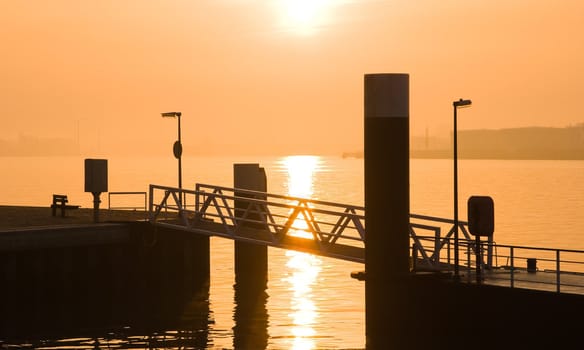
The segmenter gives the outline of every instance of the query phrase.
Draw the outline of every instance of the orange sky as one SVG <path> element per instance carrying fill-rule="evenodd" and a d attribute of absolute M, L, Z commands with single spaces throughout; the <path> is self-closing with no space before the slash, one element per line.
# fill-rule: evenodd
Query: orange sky
<path fill-rule="evenodd" d="M 460 97 L 473 99 L 473 107 L 459 114 L 459 129 L 531 126 L 564 126 L 584 122 L 584 104 L 579 103 L 584 90 L 584 0 L 443 1 L 296 0 L 296 8 L 284 0 L 193 0 L 2 1 L 0 20 L 0 108 L 2 112 L 0 139 L 15 139 L 20 136 L 76 138 L 77 133 L 86 152 L 111 153 L 121 149 L 128 154 L 154 149 L 169 153 L 177 132 L 175 121 L 160 118 L 160 112 L 177 110 L 182 112 L 182 136 L 186 154 L 215 153 L 314 153 L 339 154 L 343 151 L 363 149 L 363 75 L 367 73 L 410 73 L 411 103 L 410 125 L 412 135 L 432 134 L 447 137 L 452 125 L 452 101 Z"/>

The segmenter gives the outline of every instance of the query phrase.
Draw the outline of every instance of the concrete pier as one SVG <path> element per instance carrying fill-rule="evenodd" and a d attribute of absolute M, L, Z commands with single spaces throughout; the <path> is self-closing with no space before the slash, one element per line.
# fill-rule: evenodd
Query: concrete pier
<path fill-rule="evenodd" d="M 101 329 L 128 326 L 147 329 L 155 325 L 177 324 L 191 301 L 209 288 L 209 238 L 171 229 L 154 227 L 146 222 L 129 222 L 92 225 L 79 225 L 31 228 L 0 232 L 0 312 L 3 316 L 0 320 L 0 339 L 66 334 L 67 330 Z"/>

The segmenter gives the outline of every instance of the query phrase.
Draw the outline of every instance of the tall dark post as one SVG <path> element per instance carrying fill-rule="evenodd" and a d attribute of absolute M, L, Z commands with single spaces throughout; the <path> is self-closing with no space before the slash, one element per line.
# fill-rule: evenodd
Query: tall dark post
<path fill-rule="evenodd" d="M 454 195 L 453 193 L 454 201 L 454 250 L 454 275 L 457 280 L 460 278 L 459 273 L 459 228 L 458 205 L 458 168 L 457 145 L 457 109 L 460 107 L 470 106 L 472 104 L 471 100 L 465 100 L 461 98 L 458 100 L 453 102 L 453 113 L 454 117 L 453 126 L 453 156 L 454 170 L 453 181 Z"/>
<path fill-rule="evenodd" d="M 179 189 L 182 189 L 182 166 L 181 162 L 182 156 L 182 152 L 181 133 L 181 112 L 177 113 L 178 119 L 178 144 L 180 148 L 180 150 L 178 153 L 178 181 Z"/>
<path fill-rule="evenodd" d="M 456 279 L 459 279 L 459 229 L 458 206 L 458 170 L 457 147 L 457 106 L 455 101 L 453 104 L 454 111 L 453 114 L 454 115 L 453 130 L 453 163 L 454 169 L 453 182 L 453 198 L 454 204 L 453 202 L 454 230 L 454 275 Z"/>
<path fill-rule="evenodd" d="M 366 342 L 367 349 L 385 349 L 398 348 L 407 344 L 403 330 L 408 326 L 404 316 L 408 312 L 407 303 L 403 301 L 407 294 L 407 280 L 409 273 L 409 74 L 366 74 L 364 78 L 364 126 L 365 223 L 366 227 L 365 252 Z"/>
<path fill-rule="evenodd" d="M 182 112 L 164 112 L 166 113 L 161 113 L 162 117 L 167 117 L 171 118 L 178 117 L 178 136 L 177 140 L 173 145 L 173 151 L 174 157 L 178 159 L 178 187 L 180 191 L 182 188 L 182 161 L 181 163 L 182 155 L 181 130 L 181 118 Z M 184 204 L 183 195 L 182 191 L 181 192 L 179 198 L 179 206 L 181 209 L 178 216 L 182 216 L 182 211 Z"/>

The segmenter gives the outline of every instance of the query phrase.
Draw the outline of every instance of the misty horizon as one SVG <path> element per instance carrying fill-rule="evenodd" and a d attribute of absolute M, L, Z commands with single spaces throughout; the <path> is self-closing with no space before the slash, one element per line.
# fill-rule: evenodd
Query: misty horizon
<path fill-rule="evenodd" d="M 3 123 L 0 140 L 13 140 L 19 137 L 69 139 L 79 138 L 83 151 L 165 153 L 176 138 L 176 122 L 160 116 L 162 112 L 181 111 L 184 150 L 190 153 L 314 153 L 331 154 L 363 148 L 363 75 L 378 72 L 409 74 L 411 79 L 410 128 L 412 136 L 429 134 L 447 137 L 452 127 L 452 100 L 472 99 L 474 105 L 460 116 L 459 129 L 494 129 L 533 126 L 562 127 L 584 121 L 584 106 L 575 102 L 584 88 L 584 23 L 581 19 L 584 2 L 571 0 L 552 5 L 541 0 L 506 3 L 478 2 L 453 2 L 313 1 L 296 8 L 286 1 L 217 1 L 142 3 L 107 1 L 84 3 L 65 0 L 54 2 L 34 2 L 34 6 L 7 2 L 0 15 L 3 31 L 1 78 Z"/>
<path fill-rule="evenodd" d="M 584 122 L 562 128 L 535 126 L 518 128 L 498 129 L 459 130 L 462 147 L 460 151 L 462 158 L 472 153 L 485 155 L 499 154 L 506 149 L 519 150 L 519 154 L 529 154 L 529 158 L 537 158 L 539 152 L 542 157 L 550 157 L 549 151 L 568 150 L 572 152 L 584 152 Z M 0 156 L 49 156 L 53 155 L 64 156 L 97 155 L 106 156 L 110 155 L 167 156 L 171 154 L 173 139 L 158 147 L 146 144 L 120 148 L 114 146 L 107 140 L 102 140 L 99 136 L 83 140 L 79 136 L 69 137 L 35 137 L 21 134 L 17 139 L 0 139 Z M 248 147 L 244 144 L 224 144 L 213 147 L 198 147 L 183 137 L 182 142 L 185 156 L 240 156 L 244 155 L 271 156 L 300 155 L 299 154 L 326 156 L 362 156 L 363 147 L 351 149 L 335 148 L 322 149 L 311 144 L 261 148 Z M 417 151 L 446 151 L 452 149 L 452 130 L 446 135 L 432 133 L 428 130 L 424 135 L 410 135 L 410 149 L 415 152 L 415 156 L 422 155 Z M 445 153 L 437 153 L 432 156 L 446 157 L 450 155 Z M 547 144 L 545 139 L 551 139 Z M 557 155 L 561 159 L 566 157 Z M 574 158 L 576 154 L 568 158 Z M 530 136 L 533 140 L 529 141 Z"/>

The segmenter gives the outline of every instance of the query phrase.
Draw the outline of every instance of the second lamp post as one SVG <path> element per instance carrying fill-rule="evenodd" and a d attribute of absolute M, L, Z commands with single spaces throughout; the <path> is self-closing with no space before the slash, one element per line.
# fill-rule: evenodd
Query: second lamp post
<path fill-rule="evenodd" d="M 182 154 L 181 133 L 181 122 L 180 124 L 181 116 L 182 112 L 164 112 L 166 113 L 161 113 L 162 117 L 178 118 L 178 140 L 174 143 L 173 148 L 173 152 L 174 156 L 178 159 L 178 186 L 182 191 L 182 169 L 181 158 Z M 182 193 L 181 196 L 182 198 Z"/>
<path fill-rule="evenodd" d="M 471 100 L 466 100 L 461 98 L 458 100 L 453 102 L 454 116 L 453 139 L 453 151 L 454 173 L 454 244 L 454 265 L 455 263 L 454 270 L 455 278 L 458 279 L 459 277 L 459 237 L 458 233 L 459 229 L 458 208 L 458 183 L 457 140 L 457 109 L 460 107 L 466 107 L 472 104 Z"/>

